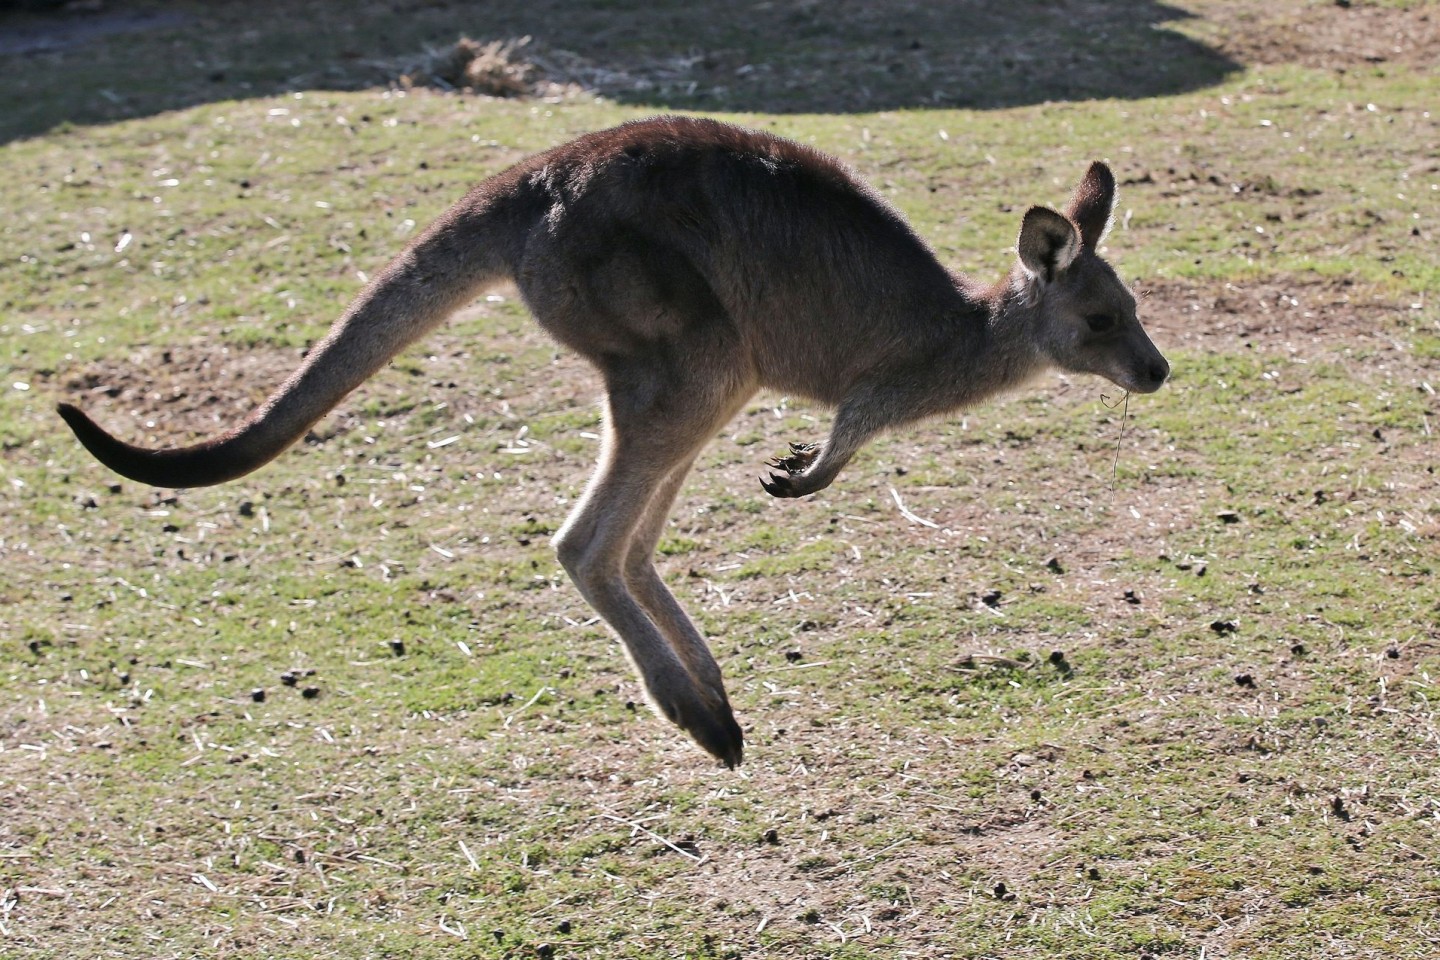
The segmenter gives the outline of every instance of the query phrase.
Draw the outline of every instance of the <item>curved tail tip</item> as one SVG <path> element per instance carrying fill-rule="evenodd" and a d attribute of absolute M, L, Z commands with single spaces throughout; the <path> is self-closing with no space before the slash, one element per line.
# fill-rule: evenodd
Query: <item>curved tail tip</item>
<path fill-rule="evenodd" d="M 84 412 L 72 404 L 61 402 L 56 404 L 56 411 L 70 428 L 81 445 L 104 466 L 126 477 L 155 485 L 168 485 L 152 479 L 144 472 L 138 472 L 133 450 L 126 444 L 118 440 L 97 424 Z"/>
<path fill-rule="evenodd" d="M 77 435 L 87 427 L 94 428 L 94 424 L 84 412 L 74 405 L 60 401 L 56 406 L 56 411 Z"/>
<path fill-rule="evenodd" d="M 69 403 L 61 402 L 56 404 L 56 411 L 86 448 L 95 453 L 95 441 L 103 442 L 113 439 L 81 409 Z"/>
<path fill-rule="evenodd" d="M 61 402 L 55 407 L 83 447 L 105 467 L 127 478 L 153 486 L 172 488 L 190 488 L 214 485 L 246 474 L 269 460 L 269 456 L 246 456 L 243 447 L 238 456 L 225 439 L 208 441 L 189 447 L 165 449 L 145 449 L 117 439 L 76 406 Z"/>

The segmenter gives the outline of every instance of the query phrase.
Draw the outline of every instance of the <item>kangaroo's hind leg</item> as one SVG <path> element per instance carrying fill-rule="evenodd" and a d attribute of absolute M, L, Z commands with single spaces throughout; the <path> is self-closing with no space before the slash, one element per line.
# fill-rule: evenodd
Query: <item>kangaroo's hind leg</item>
<path fill-rule="evenodd" d="M 654 563 L 655 551 L 668 519 L 676 497 L 693 464 L 692 458 L 671 472 L 656 491 L 631 541 L 625 564 L 626 578 L 637 599 L 669 642 L 701 689 L 728 703 L 721 672 L 704 638 L 659 574 Z"/>
<path fill-rule="evenodd" d="M 744 738 L 727 701 L 718 671 L 693 626 L 653 570 L 632 581 L 635 549 L 648 556 L 664 520 L 652 518 L 668 508 L 693 458 L 739 403 L 714 383 L 691 383 L 666 377 L 663 363 L 656 368 L 625 372 L 605 370 L 609 391 L 601 461 L 581 500 L 554 539 L 559 558 L 584 598 L 619 635 L 657 710 L 686 731 L 709 752 L 732 767 L 741 761 Z"/>

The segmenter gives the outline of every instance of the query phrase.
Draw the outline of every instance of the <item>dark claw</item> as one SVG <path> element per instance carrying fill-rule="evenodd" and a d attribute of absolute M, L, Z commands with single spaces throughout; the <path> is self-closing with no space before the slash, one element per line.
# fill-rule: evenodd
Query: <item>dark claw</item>
<path fill-rule="evenodd" d="M 742 730 L 735 719 L 723 686 L 709 688 L 708 693 L 693 689 L 671 691 L 674 695 L 663 699 L 651 696 L 650 701 L 660 715 L 686 732 L 699 746 L 732 769 L 740 764 L 743 758 L 744 738 Z"/>
<path fill-rule="evenodd" d="M 801 495 L 793 490 L 790 480 L 797 475 L 803 473 L 814 461 L 820 449 L 818 444 L 790 442 L 789 447 L 791 452 L 788 456 L 771 458 L 765 464 L 773 470 L 784 471 L 788 476 L 772 473 L 769 481 L 762 479 L 762 484 L 771 495 L 781 497 L 793 497 Z"/>
<path fill-rule="evenodd" d="M 789 446 L 792 454 L 780 460 L 780 464 L 790 473 L 801 473 L 813 463 L 819 451 L 818 444 L 811 443 L 803 444 L 791 442 Z"/>
<path fill-rule="evenodd" d="M 743 733 L 727 702 L 722 701 L 719 705 L 696 712 L 683 711 L 679 715 L 668 717 L 687 732 L 698 745 L 732 769 L 739 765 L 743 759 L 744 739 Z"/>
<path fill-rule="evenodd" d="M 733 769 L 741 763 L 743 758 L 744 742 L 743 732 L 730 711 L 726 709 L 722 716 L 707 716 L 702 722 L 691 727 L 689 731 L 697 743 L 710 754 L 724 763 L 727 768 Z"/>
<path fill-rule="evenodd" d="M 793 498 L 803 495 L 793 487 L 791 476 L 772 473 L 768 478 L 760 478 L 761 485 L 767 493 L 776 498 Z"/>

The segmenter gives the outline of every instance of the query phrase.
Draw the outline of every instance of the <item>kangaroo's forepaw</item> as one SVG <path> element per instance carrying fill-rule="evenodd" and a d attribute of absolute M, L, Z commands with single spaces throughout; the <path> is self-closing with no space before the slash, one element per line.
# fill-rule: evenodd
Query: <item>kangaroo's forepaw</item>
<path fill-rule="evenodd" d="M 771 495 L 778 498 L 793 498 L 802 496 L 815 491 L 802 481 L 801 475 L 815 460 L 819 452 L 819 445 L 812 443 L 803 444 L 791 442 L 789 455 L 770 459 L 766 465 L 773 469 L 768 478 L 761 478 L 762 487 Z"/>

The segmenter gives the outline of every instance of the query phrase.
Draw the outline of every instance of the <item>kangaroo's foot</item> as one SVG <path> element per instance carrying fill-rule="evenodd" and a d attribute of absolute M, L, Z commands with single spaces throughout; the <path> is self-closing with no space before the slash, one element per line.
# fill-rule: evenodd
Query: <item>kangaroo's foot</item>
<path fill-rule="evenodd" d="M 812 488 L 803 481 L 803 472 L 812 465 L 821 449 L 816 443 L 793 443 L 789 445 L 791 453 L 787 456 L 773 458 L 765 464 L 772 469 L 770 477 L 760 479 L 765 491 L 773 496 L 783 498 L 799 497 L 815 491 L 818 487 Z M 773 472 L 778 470 L 784 473 Z"/>
<path fill-rule="evenodd" d="M 742 762 L 744 741 L 743 733 L 723 693 L 717 697 L 656 697 L 652 692 L 652 699 L 661 714 L 684 730 L 706 751 L 733 769 Z"/>

